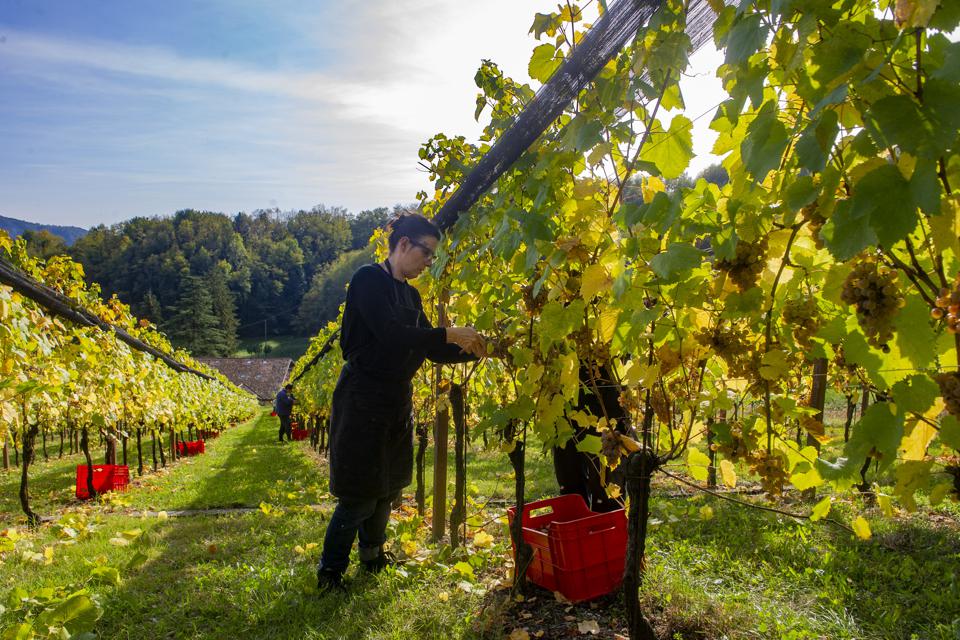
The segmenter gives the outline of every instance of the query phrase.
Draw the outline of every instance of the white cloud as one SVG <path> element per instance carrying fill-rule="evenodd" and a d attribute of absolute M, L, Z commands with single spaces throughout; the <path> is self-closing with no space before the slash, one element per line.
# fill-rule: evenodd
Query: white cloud
<path fill-rule="evenodd" d="M 23 82 L 56 84 L 91 96 L 91 103 L 75 109 L 100 114 L 90 128 L 97 131 L 97 140 L 117 150 L 113 158 L 82 157 L 63 162 L 61 174 L 73 170 L 100 184 L 99 195 L 112 200 L 88 208 L 86 223 L 103 221 L 103 210 L 119 219 L 146 211 L 162 214 L 187 205 L 229 211 L 277 205 L 283 208 L 308 207 L 319 202 L 344 205 L 354 210 L 409 200 L 428 184 L 416 161 L 418 145 L 437 132 L 478 137 L 481 126 L 472 120 L 477 89 L 472 79 L 482 59 L 492 59 L 516 80 L 527 81 L 526 66 L 535 41 L 527 33 L 535 12 L 552 10 L 556 2 L 536 0 L 481 0 L 460 3 L 449 0 L 374 0 L 364 3 L 325 3 L 311 13 L 279 3 L 275 13 L 306 40 L 335 53 L 313 67 L 301 59 L 296 68 L 256 66 L 227 60 L 189 56 L 168 48 L 56 37 L 4 28 L 6 43 L 0 46 L 0 74 L 17 74 Z M 711 71 L 683 85 L 690 116 L 713 104 L 718 84 Z M 86 144 L 84 126 L 69 126 L 71 105 L 47 105 L 65 120 L 59 131 L 35 131 L 38 138 L 60 137 L 62 145 L 80 149 Z M 20 194 L 15 202 L 38 212 L 62 210 L 69 202 L 42 202 L 52 194 Z M 150 97 L 157 112 L 145 112 L 126 103 L 133 96 Z M 696 123 L 695 140 L 708 140 L 709 115 Z M 0 208 L 10 215 L 18 213 L 0 199 Z M 67 177 L 62 181 L 80 188 L 84 182 Z M 709 70 L 713 59 L 700 53 L 694 60 L 703 59 Z M 37 164 L 56 163 L 49 158 L 33 158 Z M 0 178 L 7 160 L 0 150 Z M 202 202 L 183 202 L 185 193 Z M 698 159 L 693 166 L 698 169 L 710 162 Z M 709 148 L 697 142 L 698 154 Z"/>

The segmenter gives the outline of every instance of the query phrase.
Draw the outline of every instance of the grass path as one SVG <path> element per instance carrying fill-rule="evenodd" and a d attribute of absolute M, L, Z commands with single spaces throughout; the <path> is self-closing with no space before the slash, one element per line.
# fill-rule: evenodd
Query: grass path
<path fill-rule="evenodd" d="M 127 493 L 109 494 L 98 504 L 73 501 L 72 460 L 39 464 L 37 486 L 48 488 L 45 506 L 62 519 L 21 536 L 13 550 L 2 553 L 6 539 L 0 532 L 0 602 L 8 608 L 0 614 L 0 635 L 13 624 L 34 617 L 57 588 L 88 588 L 96 596 L 102 614 L 93 629 L 99 638 L 302 638 L 319 639 L 500 638 L 516 628 L 526 628 L 531 637 L 577 637 L 580 621 L 598 621 L 601 633 L 582 637 L 611 639 L 623 630 L 622 608 L 615 597 L 598 606 L 558 604 L 551 594 L 534 590 L 526 603 L 508 605 L 502 591 L 490 588 L 503 578 L 510 547 L 497 523 L 487 527 L 497 538 L 493 548 L 460 555 L 426 544 L 426 529 L 408 507 L 393 519 L 389 536 L 419 561 L 374 578 L 351 569 L 352 590 L 345 596 L 318 596 L 314 589 L 314 572 L 330 506 L 324 465 L 305 443 L 275 444 L 277 422 L 265 413 L 209 442 L 206 453 L 135 481 Z M 960 544 L 955 511 L 943 511 L 935 518 L 909 517 L 873 522 L 875 535 L 902 549 L 896 553 L 879 544 L 858 542 L 832 530 L 701 497 L 667 496 L 670 487 L 661 487 L 652 507 L 644 606 L 663 638 L 956 638 L 960 623 Z M 478 503 L 482 496 L 511 496 L 512 479 L 501 454 L 473 455 L 468 473 Z M 548 456 L 533 454 L 530 471 L 533 498 L 554 492 Z M 191 517 L 166 517 L 186 509 Z M 3 475 L 4 491 L 16 484 Z M 476 580 L 465 580 L 464 572 L 476 572 Z M 15 510 L 6 510 L 6 518 L 16 520 Z M 849 517 L 837 503 L 837 517 Z"/>

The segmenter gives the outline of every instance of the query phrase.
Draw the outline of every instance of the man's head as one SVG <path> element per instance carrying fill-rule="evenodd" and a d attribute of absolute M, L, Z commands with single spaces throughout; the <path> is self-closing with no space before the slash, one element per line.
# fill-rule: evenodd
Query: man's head
<path fill-rule="evenodd" d="M 388 226 L 389 234 L 388 243 L 390 252 L 389 259 L 394 275 L 406 279 L 415 278 L 432 263 L 437 246 L 441 237 L 440 231 L 434 224 L 418 213 L 404 213 L 395 218 Z"/>
<path fill-rule="evenodd" d="M 285 390 L 289 392 L 290 390 L 291 392 L 293 388 L 292 384 L 286 384 L 284 387 Z"/>

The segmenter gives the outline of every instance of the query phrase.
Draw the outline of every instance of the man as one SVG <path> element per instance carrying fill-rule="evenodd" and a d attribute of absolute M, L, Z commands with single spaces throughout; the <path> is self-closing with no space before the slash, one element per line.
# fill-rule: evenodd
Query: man
<path fill-rule="evenodd" d="M 292 440 L 291 422 L 291 414 L 293 406 L 296 401 L 292 393 L 292 384 L 288 384 L 276 395 L 274 407 L 274 411 L 280 419 L 279 440 L 282 444 L 284 440 L 284 434 L 286 434 L 288 440 Z"/>

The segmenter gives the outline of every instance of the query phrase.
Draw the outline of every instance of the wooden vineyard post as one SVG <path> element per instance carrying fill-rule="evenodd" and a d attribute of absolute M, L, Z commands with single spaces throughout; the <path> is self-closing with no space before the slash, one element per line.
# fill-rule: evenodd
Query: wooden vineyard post
<path fill-rule="evenodd" d="M 440 540 L 445 532 L 446 508 L 447 473 L 449 424 L 450 415 L 447 403 L 437 403 L 437 411 L 434 426 L 434 468 L 433 487 L 432 538 L 434 542 Z M 437 380 L 439 380 L 441 366 L 437 364 Z"/>
<path fill-rule="evenodd" d="M 456 548 L 461 545 L 461 531 L 466 521 L 466 438 L 464 390 L 460 384 L 452 384 L 449 394 L 450 403 L 455 429 L 455 487 L 454 502 L 450 517 L 450 533 L 451 547 Z"/>
<path fill-rule="evenodd" d="M 809 406 L 817 411 L 812 417 L 822 426 L 824 420 L 824 416 L 827 376 L 828 370 L 828 360 L 825 358 L 819 358 L 814 361 L 813 376 Z M 813 446 L 819 454 L 820 448 L 820 441 L 816 439 L 808 429 L 806 441 L 807 446 Z M 816 488 L 809 488 L 803 492 L 804 499 L 811 500 L 816 496 Z"/>
<path fill-rule="evenodd" d="M 5 437 L 3 444 L 3 467 L 5 470 L 9 469 L 9 454 L 8 443 Z"/>
<path fill-rule="evenodd" d="M 94 487 L 93 480 L 93 463 L 91 455 L 89 451 L 89 428 L 83 428 L 80 437 L 80 448 L 84 455 L 87 467 L 87 486 L 88 494 L 92 500 L 97 497 L 97 493 Z"/>
<path fill-rule="evenodd" d="M 425 457 L 429 439 L 428 423 L 420 420 L 416 425 L 417 447 L 415 460 L 416 464 L 416 490 L 415 497 L 418 515 L 422 517 L 425 512 Z"/>
<path fill-rule="evenodd" d="M 439 402 L 442 377 L 442 365 L 437 364 L 434 368 L 434 405 L 436 409 L 436 414 L 434 426 L 434 460 L 432 530 L 432 539 L 435 543 L 443 537 L 445 530 L 448 450 L 449 422 L 449 404 Z M 447 323 L 445 307 L 443 300 L 446 293 L 442 293 L 438 307 L 437 326 L 445 327 Z"/>

